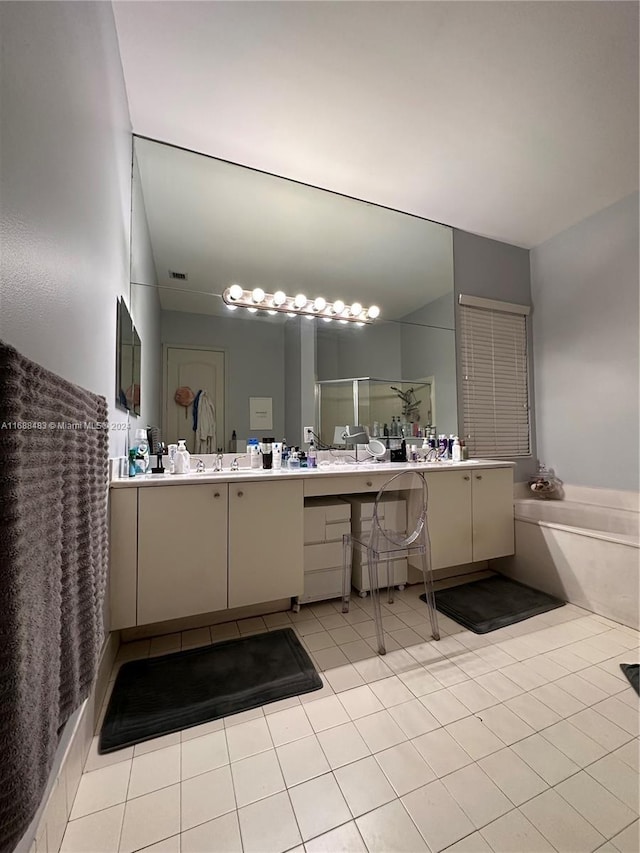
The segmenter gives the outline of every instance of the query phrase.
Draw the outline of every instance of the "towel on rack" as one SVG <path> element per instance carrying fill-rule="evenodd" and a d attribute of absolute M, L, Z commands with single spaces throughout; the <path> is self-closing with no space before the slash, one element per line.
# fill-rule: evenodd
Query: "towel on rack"
<path fill-rule="evenodd" d="M 217 448 L 216 445 L 216 414 L 214 405 L 206 390 L 199 391 L 198 416 L 196 434 L 195 451 L 201 453 L 215 453 Z"/>
<path fill-rule="evenodd" d="M 107 579 L 108 538 L 107 517 L 108 473 L 107 400 L 66 381 L 20 355 L 14 348 L 0 343 L 0 852 L 12 851 L 36 813 L 47 783 L 62 727 L 87 696 L 92 684 L 104 638 L 103 611 Z"/>

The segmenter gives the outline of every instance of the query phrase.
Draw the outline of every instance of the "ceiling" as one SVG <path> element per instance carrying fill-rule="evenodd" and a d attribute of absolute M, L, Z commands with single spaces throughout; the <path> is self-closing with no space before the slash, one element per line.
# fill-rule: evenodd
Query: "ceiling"
<path fill-rule="evenodd" d="M 228 315 L 223 301 L 202 294 L 221 294 L 233 282 L 249 289 L 260 286 L 269 293 L 280 289 L 291 295 L 302 292 L 310 298 L 323 296 L 330 301 L 360 302 L 366 307 L 377 304 L 384 319 L 401 320 L 453 291 L 452 242 L 451 229 L 414 216 L 410 216 L 156 142 L 137 138 L 135 146 L 138 180 L 144 205 L 163 309 Z M 133 245 L 146 236 L 137 233 L 138 216 L 133 216 Z M 169 270 L 188 275 L 186 282 L 170 279 Z"/>
<path fill-rule="evenodd" d="M 634 2 L 240 2 L 149 2 L 114 2 L 114 8 L 134 132 L 428 218 L 476 233 L 529 248 L 638 189 L 638 4 Z"/>

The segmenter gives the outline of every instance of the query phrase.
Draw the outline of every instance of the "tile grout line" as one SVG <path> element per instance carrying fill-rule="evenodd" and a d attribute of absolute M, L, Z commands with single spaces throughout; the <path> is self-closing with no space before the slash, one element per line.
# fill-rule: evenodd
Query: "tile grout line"
<path fill-rule="evenodd" d="M 616 630 L 610 626 L 603 623 L 599 623 L 603 625 L 603 629 L 594 633 L 588 634 L 583 637 L 576 639 L 572 639 L 572 640 L 554 648 L 550 649 L 546 651 L 539 651 L 534 654 L 520 660 L 514 658 L 512 663 L 517 664 L 526 665 L 525 662 L 534 658 L 542 657 L 553 652 L 563 648 L 567 648 L 570 646 L 577 645 L 583 642 L 589 643 L 588 642 L 591 637 L 598 636 L 601 634 L 605 634 L 612 630 Z M 605 674 L 609 674 L 607 670 L 600 665 L 606 662 L 610 661 L 618 657 L 621 652 L 614 652 L 612 655 L 601 660 L 595 662 L 590 660 L 584 659 L 584 665 L 578 670 L 568 670 L 565 674 L 561 675 L 557 675 L 554 679 L 548 680 L 545 679 L 540 686 L 549 684 L 553 684 L 561 679 L 573 674 L 577 674 L 581 672 L 586 669 L 597 667 Z M 613 698 L 617 697 L 619 693 L 623 692 L 624 688 L 624 684 L 623 687 L 617 693 L 609 694 L 604 699 L 600 699 L 594 700 L 589 703 L 585 703 L 583 702 L 568 691 L 565 691 L 567 694 L 577 701 L 581 703 L 584 707 L 578 711 L 575 712 L 568 717 L 560 715 L 559 714 L 560 720 L 556 722 L 565 721 L 570 722 L 571 717 L 575 716 L 577 714 L 581 713 L 582 710 L 590 709 L 601 702 L 605 701 L 607 697 L 608 698 Z M 466 652 L 461 652 L 457 650 L 450 651 L 445 653 L 441 660 L 446 660 L 455 666 L 455 658 L 460 655 L 470 653 L 476 655 L 477 649 L 465 647 Z M 503 705 L 520 719 L 526 724 L 529 725 L 525 719 L 518 714 L 518 712 L 508 707 L 505 703 L 509 701 L 509 698 L 505 699 L 500 699 L 494 695 L 496 701 L 494 705 L 488 707 L 495 707 Z M 616 747 L 616 749 L 610 749 L 605 752 L 605 754 L 589 764 L 584 767 L 579 767 L 577 771 L 566 778 L 570 778 L 575 775 L 576 775 L 596 763 L 596 762 L 609 755 L 611 755 L 620 747 Z M 476 679 L 485 673 L 470 674 L 462 668 L 461 671 L 465 677 L 464 681 L 475 684 L 479 684 Z M 421 669 L 436 678 L 437 682 L 439 680 L 436 676 L 429 672 L 428 668 L 429 664 L 423 664 L 418 660 L 414 658 L 415 662 L 415 669 L 417 670 Z M 562 622 L 556 624 L 560 625 L 568 623 L 587 617 L 591 615 L 586 610 L 583 615 L 579 614 L 574 615 L 572 619 L 565 620 Z M 540 729 L 535 726 L 531 726 L 535 733 L 540 733 L 544 738 L 543 732 L 547 729 L 556 724 L 557 723 L 552 723 Z M 397 671 L 391 667 L 389 667 L 389 675 L 386 675 L 382 678 L 391 677 L 399 678 L 400 670 Z M 267 724 L 270 735 L 271 742 L 276 753 L 276 756 L 280 770 L 282 773 L 282 768 L 280 763 L 278 754 L 269 728 Z M 446 689 L 450 690 L 453 685 L 440 682 L 440 688 L 434 692 L 439 692 L 442 690 Z M 523 738 L 520 738 L 512 744 L 504 744 L 503 748 L 511 748 L 514 744 L 519 742 L 533 735 L 527 735 Z M 534 687 L 527 690 L 522 690 L 522 692 L 516 695 L 521 695 L 526 696 L 533 692 L 538 687 Z M 499 673 L 503 677 L 508 679 L 510 677 L 499 670 L 494 668 L 487 671 L 487 673 L 494 672 Z M 468 712 L 468 717 L 477 716 L 479 712 L 474 712 L 466 706 L 464 702 L 461 704 L 466 707 Z M 373 678 L 375 679 L 369 681 L 365 680 L 365 685 L 371 689 L 371 684 L 384 679 L 377 679 Z M 337 696 L 341 706 L 345 707 L 340 699 L 340 693 L 345 692 L 344 690 L 340 690 L 337 692 L 334 691 L 333 695 Z M 421 701 L 419 700 L 424 697 L 419 696 L 410 688 L 408 688 L 410 692 L 416 700 Z M 385 704 L 383 709 L 388 712 L 390 707 L 395 707 L 404 703 L 400 702 L 388 707 Z M 553 712 L 557 714 L 557 712 L 543 701 L 544 700 L 539 699 L 539 701 Z M 634 736 L 630 733 L 626 732 L 629 736 L 628 740 L 627 740 L 620 746 L 624 745 L 628 743 L 632 740 Z M 406 732 L 402 732 L 405 736 L 405 740 L 403 742 L 411 743 L 413 739 L 406 736 Z M 601 716 L 613 725 L 617 725 L 618 724 L 611 720 L 603 714 Z M 339 783 L 335 775 L 335 771 L 332 767 L 330 771 L 336 781 L 339 789 Z M 616 795 L 603 785 L 604 788 L 616 799 L 618 799 Z M 442 724 L 436 729 L 434 731 L 442 729 L 446 729 L 446 725 Z M 347 715 L 351 723 L 355 722 L 347 710 Z M 587 734 L 578 729 L 584 737 L 590 738 Z M 496 643 L 492 644 L 489 644 L 486 648 L 490 648 L 497 645 Z M 130 773 L 128 785 L 128 789 L 129 789 L 131 774 L 132 770 L 130 768 Z M 436 777 L 437 779 L 441 779 L 445 778 L 450 774 L 446 774 L 442 777 Z M 358 662 L 349 660 L 349 665 L 352 665 Z M 553 789 L 558 786 L 548 786 L 547 790 Z M 291 619 L 291 623 L 295 630 L 295 622 Z M 316 733 L 314 729 L 313 733 L 319 743 L 317 736 L 317 731 Z M 532 768 L 530 768 L 535 775 L 538 776 L 537 772 Z M 227 728 L 225 725 L 223 729 L 225 732 L 225 740 Z M 514 683 L 514 686 L 521 689 L 521 686 Z M 267 718 L 263 710 L 262 718 Z M 478 760 L 472 762 L 472 764 L 479 764 Z M 182 776 L 182 763 L 181 765 L 180 776 L 181 778 Z M 553 623 L 547 627 L 556 627 Z M 308 721 L 308 716 L 305 709 L 305 716 Z M 376 758 L 377 753 L 372 753 L 373 757 Z M 285 790 L 289 790 L 285 781 Z M 401 616 L 398 614 L 393 614 L 396 615 L 403 621 Z M 503 667 L 512 665 L 510 664 L 503 664 Z M 520 807 L 514 805 L 514 809 L 519 809 Z M 327 634 L 329 629 L 323 629 Z M 594 686 L 595 689 L 599 689 L 595 683 Z M 304 709 L 305 703 L 300 703 Z M 323 754 L 325 754 L 321 744 L 320 744 Z M 585 679 L 585 680 L 589 684 L 593 683 Z M 537 629 L 538 630 L 544 630 L 544 627 Z M 498 642 L 502 642 L 505 640 L 503 638 Z M 234 786 L 234 799 L 235 797 L 235 784 Z M 498 735 L 498 740 L 503 740 Z M 336 648 L 340 648 L 340 646 L 336 644 Z M 606 749 L 602 744 L 598 745 Z M 232 764 L 231 759 L 229 762 L 230 766 Z M 522 803 L 523 806 L 528 800 Z M 233 783 L 233 773 L 232 775 L 232 785 Z M 294 816 L 295 818 L 295 810 L 293 810 Z M 348 762 L 348 764 L 355 763 L 353 762 Z M 292 806 L 290 797 L 289 796 L 289 800 Z M 415 626 L 406 626 L 412 628 Z M 329 728 L 334 728 L 334 726 L 330 726 Z M 401 799 L 400 797 L 396 797 L 396 799 Z M 533 634 L 537 633 L 537 631 L 534 631 Z M 514 639 L 518 638 L 517 634 Z M 413 699 L 411 700 L 405 700 L 408 701 L 414 701 Z M 560 685 L 559 689 L 563 689 Z M 372 715 L 364 715 L 365 717 Z M 181 753 L 181 761 L 182 759 L 182 751 Z M 363 759 L 355 759 L 357 761 Z M 413 608 L 414 611 L 418 608 Z M 297 620 L 300 621 L 307 621 L 305 620 Z M 427 761 L 427 766 L 430 766 Z M 237 806 L 237 798 L 236 801 L 236 808 Z M 501 652 L 505 650 L 500 649 Z M 621 730 L 626 731 L 625 728 Z M 599 785 L 601 784 L 597 779 Z M 297 816 L 296 818 L 296 825 L 297 823 Z M 481 767 L 478 768 L 482 771 Z M 507 796 L 507 800 L 509 795 L 504 795 Z M 406 612 L 405 610 L 400 612 Z M 462 642 L 460 645 L 464 645 Z M 478 647 L 480 648 L 484 648 L 486 647 Z M 479 654 L 478 657 L 482 657 Z M 618 728 L 622 728 L 619 725 Z M 324 775 L 323 773 L 318 775 Z M 180 782 L 182 783 L 182 777 Z M 622 802 L 619 799 L 618 802 Z M 406 683 L 404 686 L 407 687 Z M 355 818 L 352 819 L 355 821 Z M 573 723 L 570 725 L 574 725 Z M 545 785 L 547 784 L 545 781 Z M 601 652 L 597 653 L 600 654 Z M 128 791 L 127 796 L 128 798 Z M 299 824 L 298 827 L 299 830 Z"/>

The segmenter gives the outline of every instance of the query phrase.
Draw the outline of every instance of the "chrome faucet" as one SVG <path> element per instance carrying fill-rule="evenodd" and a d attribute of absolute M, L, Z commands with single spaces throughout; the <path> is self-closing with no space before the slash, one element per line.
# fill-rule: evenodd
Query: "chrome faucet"
<path fill-rule="evenodd" d="M 235 457 L 232 462 L 230 468 L 231 471 L 237 471 L 239 468 L 238 463 L 238 459 L 243 457 L 246 454 L 242 454 L 242 455 Z"/>
<path fill-rule="evenodd" d="M 213 470 L 216 472 L 221 472 L 223 469 L 223 454 L 219 453 L 216 456 Z"/>
<path fill-rule="evenodd" d="M 204 461 L 200 459 L 196 459 L 196 473 L 204 473 L 206 467 Z"/>

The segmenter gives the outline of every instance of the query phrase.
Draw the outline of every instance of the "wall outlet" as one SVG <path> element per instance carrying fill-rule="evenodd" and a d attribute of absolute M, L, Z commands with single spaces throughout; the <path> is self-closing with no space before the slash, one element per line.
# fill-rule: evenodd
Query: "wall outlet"
<path fill-rule="evenodd" d="M 314 426 L 308 426 L 304 428 L 304 443 L 310 443 L 314 438 Z"/>

